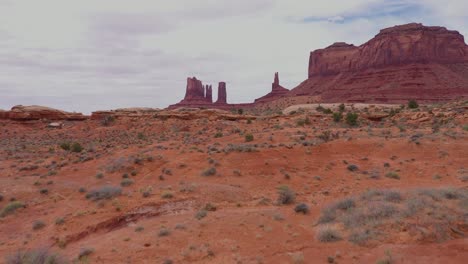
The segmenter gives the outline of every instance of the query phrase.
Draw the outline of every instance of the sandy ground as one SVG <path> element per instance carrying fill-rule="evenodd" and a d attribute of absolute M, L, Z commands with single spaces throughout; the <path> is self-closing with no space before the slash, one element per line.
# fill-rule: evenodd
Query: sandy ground
<path fill-rule="evenodd" d="M 468 242 L 466 234 L 439 241 L 393 238 L 409 236 L 402 230 L 382 230 L 392 235 L 380 237 L 367 246 L 357 245 L 345 239 L 331 243 L 317 241 L 317 221 L 323 207 L 342 198 L 360 194 L 371 188 L 410 190 L 426 187 L 437 188 L 444 187 L 467 188 L 468 162 L 467 116 L 462 107 L 448 106 L 442 109 L 405 110 L 378 123 L 360 118 L 358 127 L 350 127 L 343 122 L 335 123 L 329 115 L 310 115 L 310 123 L 302 125 L 297 121 L 306 118 L 307 113 L 269 117 L 256 117 L 250 121 L 243 119 L 229 121 L 203 117 L 186 120 L 171 118 L 120 118 L 107 127 L 96 120 L 65 122 L 62 129 L 47 128 L 47 122 L 38 121 L 26 122 L 0 121 L 0 193 L 3 197 L 0 209 L 13 200 L 24 202 L 25 206 L 0 219 L 0 256 L 7 256 L 17 251 L 44 247 L 78 263 L 172 263 L 219 263 L 326 263 L 332 260 L 336 263 L 375 263 L 390 256 L 392 263 L 465 263 L 468 258 Z M 119 187 L 125 176 L 134 183 L 122 188 L 122 195 L 107 200 L 95 201 L 85 198 L 88 191 L 107 185 Z M 296 193 L 295 203 L 288 205 L 277 205 L 278 187 L 286 185 Z M 64 142 L 79 142 L 85 149 L 79 153 L 64 150 L 59 145 Z M 299 214 L 294 211 L 295 204 L 304 202 L 311 208 L 308 214 Z M 340 135 L 327 142 L 321 136 L 325 131 Z M 85 247 L 94 251 L 87 257 L 77 260 L 79 254 Z M 397 171 L 401 179 L 383 177 L 389 171 Z M 39 220 L 45 224 L 43 228 L 33 229 L 34 222 Z M 358 171 L 352 172 L 346 168 L 351 164 L 358 165 Z M 253 141 L 245 143 L 247 134 L 253 135 Z M 206 217 L 197 217 L 206 206 Z M 210 168 L 215 168 L 213 175 L 207 175 Z M 430 116 L 429 121 L 420 115 Z M 377 179 L 370 174 L 379 174 Z"/>

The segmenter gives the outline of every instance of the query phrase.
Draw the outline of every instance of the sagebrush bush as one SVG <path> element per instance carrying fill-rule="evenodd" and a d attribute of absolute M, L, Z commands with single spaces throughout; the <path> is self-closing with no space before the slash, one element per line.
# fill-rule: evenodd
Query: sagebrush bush
<path fill-rule="evenodd" d="M 6 257 L 6 264 L 62 264 L 69 263 L 65 259 L 57 254 L 49 252 L 47 249 L 34 249 L 36 250 L 20 251 Z"/>
<path fill-rule="evenodd" d="M 17 209 L 22 208 L 25 206 L 22 202 L 18 201 L 13 201 L 6 205 L 0 212 L 0 217 L 4 217 L 8 215 L 13 214 Z"/>
<path fill-rule="evenodd" d="M 119 187 L 109 186 L 103 186 L 103 187 L 89 191 L 86 195 L 86 198 L 95 201 L 106 199 L 110 199 L 121 195 L 122 191 L 123 190 Z"/>
<path fill-rule="evenodd" d="M 326 242 L 326 243 L 339 241 L 340 240 L 342 239 L 338 231 L 330 227 L 326 227 L 318 230 L 317 235 L 317 240 L 321 242 Z"/>
<path fill-rule="evenodd" d="M 295 192 L 291 190 L 288 186 L 280 186 L 278 189 L 278 195 L 279 195 L 277 200 L 278 202 L 278 204 L 291 204 L 295 202 Z"/>

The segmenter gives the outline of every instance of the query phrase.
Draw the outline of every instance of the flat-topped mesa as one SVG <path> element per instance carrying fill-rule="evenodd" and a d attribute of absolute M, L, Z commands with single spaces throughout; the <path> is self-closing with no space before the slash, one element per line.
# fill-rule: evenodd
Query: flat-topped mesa
<path fill-rule="evenodd" d="M 18 121 L 25 121 L 45 119 L 46 120 L 66 120 L 75 121 L 84 120 L 88 118 L 81 113 L 72 112 L 68 112 L 52 108 L 41 106 L 31 105 L 33 106 L 26 106 L 19 105 L 15 106 L 9 111 L 2 114 L 3 118 Z"/>
<path fill-rule="evenodd" d="M 227 98 L 226 83 L 224 82 L 219 82 L 218 87 L 218 98 L 215 104 L 227 104 Z"/>
<path fill-rule="evenodd" d="M 373 68 L 379 68 L 389 66 L 407 65 L 413 63 L 437 63 L 446 64 L 463 63 L 468 61 L 468 46 L 464 43 L 464 38 L 459 32 L 448 30 L 443 27 L 428 27 L 421 24 L 412 23 L 404 25 L 397 26 L 381 30 L 374 38 L 359 47 L 341 42 L 336 43 L 324 49 L 321 49 L 311 52 L 309 60 L 309 78 L 316 76 L 334 75 L 345 72 L 353 72 Z"/>

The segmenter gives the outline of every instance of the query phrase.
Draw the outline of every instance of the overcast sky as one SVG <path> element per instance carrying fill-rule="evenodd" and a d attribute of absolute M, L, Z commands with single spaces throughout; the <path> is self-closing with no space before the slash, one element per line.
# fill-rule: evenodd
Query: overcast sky
<path fill-rule="evenodd" d="M 0 109 L 8 109 L 17 104 L 38 104 L 71 111 L 89 112 L 98 110 L 137 106 L 162 108 L 181 100 L 185 92 L 186 78 L 193 75 L 214 87 L 214 99 L 217 95 L 217 82 L 226 80 L 229 103 L 250 102 L 270 91 L 275 70 L 279 72 L 281 85 L 291 89 L 307 78 L 308 52 L 342 41 L 359 45 L 376 35 L 381 28 L 412 22 L 444 26 L 468 36 L 468 0 L 329 0 L 325 1 L 303 0 L 78 0 L 0 0 Z"/>

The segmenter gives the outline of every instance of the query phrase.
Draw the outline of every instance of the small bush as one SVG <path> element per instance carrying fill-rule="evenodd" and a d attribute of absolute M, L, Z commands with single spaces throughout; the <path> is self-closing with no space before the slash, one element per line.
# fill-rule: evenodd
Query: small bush
<path fill-rule="evenodd" d="M 6 257 L 6 264 L 64 264 L 68 262 L 57 254 L 49 252 L 47 249 L 34 249 L 36 250 L 23 251 L 19 251 L 12 255 Z"/>
<path fill-rule="evenodd" d="M 34 221 L 32 226 L 33 230 L 37 230 L 41 229 L 45 227 L 45 223 L 44 222 L 40 220 L 35 220 L 37 221 Z"/>
<path fill-rule="evenodd" d="M 69 151 L 71 146 L 70 147 L 70 143 L 68 142 L 64 142 L 60 144 L 60 148 L 62 148 L 64 150 Z"/>
<path fill-rule="evenodd" d="M 343 115 L 342 112 L 334 112 L 333 114 L 333 118 L 334 122 L 338 122 L 337 123 L 341 121 L 343 119 Z"/>
<path fill-rule="evenodd" d="M 207 216 L 207 211 L 204 209 L 199 210 L 196 214 L 195 217 L 195 218 L 199 220 Z"/>
<path fill-rule="evenodd" d="M 17 209 L 25 207 L 23 206 L 25 205 L 21 202 L 17 201 L 13 201 L 6 205 L 0 212 L 0 217 L 4 217 L 8 215 L 13 214 Z"/>
<path fill-rule="evenodd" d="M 408 108 L 413 109 L 417 109 L 419 107 L 418 103 L 414 100 L 410 100 L 408 103 Z"/>
<path fill-rule="evenodd" d="M 385 177 L 393 179 L 400 179 L 400 177 L 398 173 L 391 171 L 393 172 L 389 172 L 385 174 Z"/>
<path fill-rule="evenodd" d="M 246 134 L 245 136 L 245 140 L 246 142 L 250 142 L 254 140 L 254 136 L 251 134 Z"/>
<path fill-rule="evenodd" d="M 171 192 L 167 191 L 166 191 L 162 193 L 161 196 L 162 198 L 166 199 L 170 199 L 174 197 L 174 196 Z"/>
<path fill-rule="evenodd" d="M 94 248 L 83 248 L 81 249 L 80 250 L 80 251 L 78 255 L 78 259 L 81 260 L 85 259 L 95 251 Z"/>
<path fill-rule="evenodd" d="M 339 106 L 339 110 L 340 112 L 344 112 L 345 110 L 345 106 L 342 102 Z"/>
<path fill-rule="evenodd" d="M 170 234 L 170 230 L 164 227 L 160 229 L 158 233 L 159 238 L 160 237 L 169 236 Z"/>
<path fill-rule="evenodd" d="M 279 195 L 277 200 L 280 205 L 290 204 L 294 203 L 295 199 L 295 193 L 287 186 L 282 186 L 278 188 L 278 193 Z"/>
<path fill-rule="evenodd" d="M 58 225 L 63 225 L 65 222 L 65 218 L 61 217 L 57 218 L 56 217 L 55 224 Z"/>
<path fill-rule="evenodd" d="M 347 169 L 352 172 L 354 172 L 358 170 L 359 170 L 358 166 L 353 164 L 351 164 L 347 166 Z"/>
<path fill-rule="evenodd" d="M 319 229 L 317 233 L 317 240 L 321 242 L 329 243 L 330 242 L 334 242 L 338 241 L 342 239 L 338 232 L 334 229 L 330 227 L 324 227 L 326 228 Z"/>
<path fill-rule="evenodd" d="M 294 210 L 296 213 L 300 213 L 307 214 L 309 211 L 309 207 L 308 205 L 304 203 L 301 203 L 295 206 Z"/>
<path fill-rule="evenodd" d="M 73 152 L 78 153 L 82 151 L 83 149 L 83 147 L 77 142 L 76 142 L 71 145 L 71 149 L 69 149 Z"/>
<path fill-rule="evenodd" d="M 202 176 L 212 176 L 216 175 L 217 172 L 215 167 L 212 167 L 206 170 L 202 173 Z"/>
<path fill-rule="evenodd" d="M 86 198 L 95 201 L 106 199 L 110 199 L 121 195 L 122 191 L 123 190 L 119 187 L 109 186 L 105 186 L 98 189 L 92 190 L 86 194 Z"/>
<path fill-rule="evenodd" d="M 356 206 L 354 199 L 350 198 L 346 198 L 348 199 L 344 199 L 335 203 L 333 207 L 337 209 L 343 210 L 347 210 Z"/>
<path fill-rule="evenodd" d="M 221 132 L 217 132 L 214 136 L 215 138 L 219 138 L 223 137 L 223 133 Z"/>
<path fill-rule="evenodd" d="M 132 179 L 126 178 L 122 180 L 120 184 L 123 187 L 127 187 L 133 184 L 135 182 Z"/>
<path fill-rule="evenodd" d="M 356 126 L 357 124 L 358 115 L 359 114 L 355 113 L 348 112 L 346 116 L 346 123 L 351 126 Z"/>

